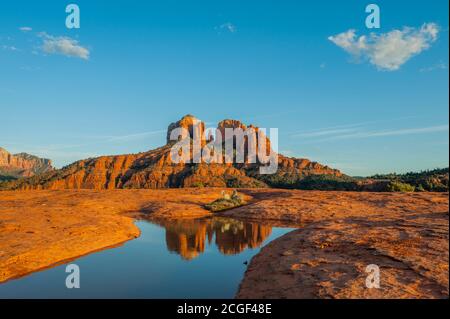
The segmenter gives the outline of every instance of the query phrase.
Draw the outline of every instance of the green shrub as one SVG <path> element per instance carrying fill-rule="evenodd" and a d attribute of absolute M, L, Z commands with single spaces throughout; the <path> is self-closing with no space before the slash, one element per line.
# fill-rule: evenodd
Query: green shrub
<path fill-rule="evenodd" d="M 192 187 L 203 188 L 204 186 L 205 185 L 201 182 L 194 182 L 192 185 Z"/>
<path fill-rule="evenodd" d="M 425 192 L 426 191 L 422 185 L 423 184 L 419 184 L 419 186 L 417 186 L 415 190 L 418 192 Z"/>
<path fill-rule="evenodd" d="M 205 208 L 213 212 L 218 212 L 229 209 L 233 208 L 238 207 L 245 204 L 245 202 L 240 194 L 239 194 L 234 190 L 231 196 L 228 194 L 224 192 L 222 192 L 222 197 L 213 201 L 212 203 L 208 204 L 205 205 Z"/>
<path fill-rule="evenodd" d="M 415 187 L 409 184 L 396 181 L 391 181 L 387 186 L 387 191 L 392 192 L 413 192 L 415 191 Z"/>

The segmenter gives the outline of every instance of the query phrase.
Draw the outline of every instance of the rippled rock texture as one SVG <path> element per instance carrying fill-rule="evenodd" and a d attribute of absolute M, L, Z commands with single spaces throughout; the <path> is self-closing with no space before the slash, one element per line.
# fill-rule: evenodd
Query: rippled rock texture
<path fill-rule="evenodd" d="M 293 191 L 268 190 L 254 195 L 260 200 L 246 208 L 238 208 L 229 212 L 228 216 L 237 216 L 255 219 L 266 219 L 296 222 L 302 225 L 299 229 L 271 242 L 252 259 L 236 298 L 449 298 L 449 232 L 448 193 L 368 193 Z M 380 288 L 367 289 L 366 284 L 366 266 L 376 264 L 380 269 Z"/>

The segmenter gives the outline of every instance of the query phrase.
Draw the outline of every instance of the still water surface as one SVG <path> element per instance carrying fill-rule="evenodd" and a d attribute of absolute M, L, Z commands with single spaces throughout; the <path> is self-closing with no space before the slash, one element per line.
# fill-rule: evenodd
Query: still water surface
<path fill-rule="evenodd" d="M 213 218 L 192 220 L 150 221 L 139 220 L 135 223 L 141 229 L 141 236 L 119 247 L 105 250 L 81 257 L 69 263 L 31 274 L 25 277 L 0 284 L 0 298 L 233 298 L 246 269 L 245 261 L 249 261 L 268 242 L 292 230 L 294 228 L 281 228 L 228 218 L 215 217 Z M 69 274 L 65 272 L 66 264 L 75 263 L 80 267 L 80 289 L 67 289 L 64 282 Z"/>

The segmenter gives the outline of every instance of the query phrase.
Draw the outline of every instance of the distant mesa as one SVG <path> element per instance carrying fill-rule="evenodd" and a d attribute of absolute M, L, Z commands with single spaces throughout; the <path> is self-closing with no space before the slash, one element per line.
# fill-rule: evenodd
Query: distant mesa
<path fill-rule="evenodd" d="M 0 147 L 0 180 L 9 180 L 21 178 L 28 177 L 52 171 L 53 169 L 52 165 L 51 160 L 42 158 L 32 155 L 25 153 L 12 154 L 3 148 Z"/>
<path fill-rule="evenodd" d="M 28 174 L 32 177 L 7 183 L 1 188 L 14 189 L 99 189 L 136 188 L 168 188 L 191 187 L 247 187 L 245 188 L 276 186 L 279 182 L 287 179 L 293 180 L 312 175 L 328 175 L 338 177 L 343 175 L 340 171 L 306 159 L 298 158 L 291 158 L 278 154 L 278 169 L 275 175 L 259 175 L 260 164 L 256 163 L 211 164 L 201 163 L 172 163 L 170 151 L 173 144 L 170 140 L 170 132 L 174 129 L 180 127 L 187 129 L 192 135 L 193 129 L 200 129 L 202 134 L 205 129 L 203 124 L 198 127 L 193 125 L 197 119 L 192 115 L 187 115 L 177 121 L 168 126 L 166 145 L 143 153 L 100 157 L 78 161 L 61 169 L 53 170 L 42 164 L 42 170 L 31 170 L 24 175 Z M 243 128 L 252 127 L 258 132 L 258 127 L 248 126 L 237 120 L 227 119 L 218 123 L 218 129 L 222 131 L 228 127 L 234 128 L 239 127 Z M 269 148 L 271 141 L 267 141 Z"/>

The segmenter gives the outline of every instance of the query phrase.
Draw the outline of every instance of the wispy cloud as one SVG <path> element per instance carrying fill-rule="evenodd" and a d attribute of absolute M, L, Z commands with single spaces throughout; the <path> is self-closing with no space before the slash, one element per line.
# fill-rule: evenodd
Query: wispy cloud
<path fill-rule="evenodd" d="M 80 45 L 78 41 L 69 37 L 58 37 L 50 35 L 44 32 L 43 32 L 38 35 L 43 39 L 43 43 L 41 48 L 44 53 L 51 54 L 60 54 L 69 57 L 73 57 L 80 58 L 85 60 L 89 60 L 90 51 L 86 48 Z"/>
<path fill-rule="evenodd" d="M 407 117 L 389 119 L 389 120 L 372 121 L 368 121 L 348 124 L 337 125 L 316 129 L 304 131 L 297 131 L 287 133 L 292 137 L 314 137 L 327 135 L 331 135 L 339 133 L 346 133 L 351 131 L 355 131 L 359 127 L 363 127 L 368 125 L 377 124 L 395 121 L 414 118 L 414 116 L 405 116 Z"/>
<path fill-rule="evenodd" d="M 438 125 L 434 126 L 415 128 L 397 129 L 387 130 L 356 130 L 352 132 L 348 133 L 341 133 L 335 134 L 319 140 L 314 140 L 314 143 L 340 140 L 357 139 L 361 139 L 381 137 L 398 136 L 404 135 L 425 134 L 443 132 L 449 132 L 449 125 Z"/>
<path fill-rule="evenodd" d="M 402 129 L 392 130 L 378 131 L 363 133 L 350 134 L 346 136 L 348 137 L 353 138 L 362 138 L 373 137 L 388 136 L 407 135 L 416 134 L 431 133 L 449 131 L 449 125 L 439 125 L 437 126 L 426 127 L 418 128 L 414 128 Z M 347 137 L 344 135 L 339 138 Z"/>
<path fill-rule="evenodd" d="M 90 141 L 86 143 L 80 143 L 72 144 L 68 143 L 60 144 L 54 144 L 35 146 L 31 145 L 27 145 L 23 143 L 18 143 L 4 140 L 0 140 L 0 145 L 11 145 L 13 146 L 20 145 L 29 149 L 44 149 L 54 151 L 61 151 L 69 149 L 75 149 L 88 146 L 93 146 L 100 145 L 108 143 L 121 142 L 125 142 L 139 140 L 152 136 L 156 136 L 162 134 L 166 132 L 166 130 L 154 130 L 156 131 L 151 131 L 139 133 L 120 135 L 95 135 L 75 136 L 80 140 L 87 139 Z"/>
<path fill-rule="evenodd" d="M 19 30 L 23 32 L 28 32 L 32 31 L 32 28 L 31 27 L 23 26 L 24 27 L 20 27 Z"/>
<path fill-rule="evenodd" d="M 358 129 L 352 128 L 343 128 L 339 129 L 328 129 L 313 131 L 293 134 L 292 137 L 302 137 L 306 138 L 319 137 L 347 133 L 354 132 Z"/>
<path fill-rule="evenodd" d="M 354 29 L 329 37 L 329 40 L 349 53 L 356 59 L 363 59 L 367 60 L 381 70 L 393 71 L 397 70 L 412 57 L 429 48 L 433 42 L 437 40 L 439 29 L 435 23 L 426 23 L 419 28 L 405 27 L 401 30 L 394 30 L 387 33 L 363 35 L 358 37 Z"/>
<path fill-rule="evenodd" d="M 429 72 L 437 70 L 444 70 L 448 69 L 448 65 L 447 64 L 443 62 L 440 62 L 436 64 L 429 67 L 423 68 L 420 69 L 420 72 Z"/>
<path fill-rule="evenodd" d="M 17 47 L 10 45 L 1 45 L 0 48 L 1 46 L 2 50 L 9 51 L 20 51 Z"/>
<path fill-rule="evenodd" d="M 99 146 L 110 144 L 125 145 L 124 142 L 130 142 L 139 140 L 148 139 L 153 136 L 158 136 L 166 132 L 166 130 L 156 130 L 152 131 L 131 134 L 117 135 L 112 136 L 112 135 L 77 136 L 77 139 L 81 139 L 81 143 L 45 144 L 47 145 L 27 145 L 26 142 L 20 143 L 13 141 L 0 140 L 0 145 L 3 146 L 13 153 L 26 152 L 42 157 L 51 159 L 60 166 L 82 159 L 104 155 L 106 155 L 98 152 Z M 89 140 L 89 142 L 82 143 L 83 140 Z M 94 151 L 86 151 L 86 149 L 94 149 Z"/>
<path fill-rule="evenodd" d="M 139 133 L 130 134 L 117 136 L 113 136 L 107 137 L 105 141 L 109 142 L 124 141 L 129 141 L 138 140 L 149 136 L 161 134 L 166 132 L 166 130 L 154 130 L 156 131 L 151 131 Z"/>
<path fill-rule="evenodd" d="M 223 30 L 225 30 L 231 33 L 233 33 L 237 32 L 237 28 L 234 24 L 230 22 L 226 22 L 218 27 L 216 27 L 216 29 Z"/>
<path fill-rule="evenodd" d="M 151 131 L 138 133 L 119 135 L 100 135 L 78 136 L 78 138 L 88 139 L 91 141 L 87 143 L 71 144 L 55 145 L 47 146 L 48 149 L 60 150 L 77 148 L 89 146 L 100 145 L 109 143 L 122 142 L 128 142 L 140 140 L 147 138 L 151 136 L 156 136 L 162 134 L 166 132 L 166 130 L 157 130 Z"/>
<path fill-rule="evenodd" d="M 27 71 L 29 72 L 34 71 L 38 71 L 42 70 L 42 68 L 38 66 L 31 66 L 25 65 L 27 66 L 21 66 L 19 69 L 23 71 Z"/>

